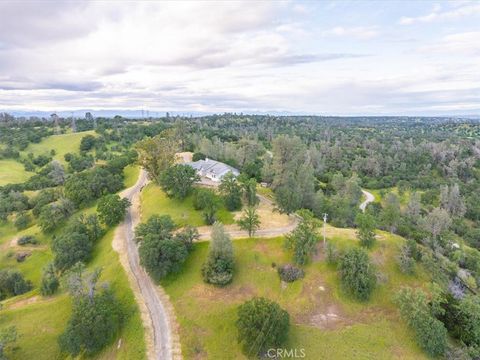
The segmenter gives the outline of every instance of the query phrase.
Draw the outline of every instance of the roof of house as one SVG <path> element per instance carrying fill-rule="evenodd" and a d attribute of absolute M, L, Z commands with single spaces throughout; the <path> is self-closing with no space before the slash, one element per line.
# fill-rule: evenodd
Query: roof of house
<path fill-rule="evenodd" d="M 221 162 L 210 159 L 207 159 L 194 162 L 188 162 L 184 164 L 191 166 L 196 170 L 215 174 L 218 178 L 228 172 L 232 172 L 234 175 L 238 176 L 240 172 L 236 169 L 228 165 Z"/>

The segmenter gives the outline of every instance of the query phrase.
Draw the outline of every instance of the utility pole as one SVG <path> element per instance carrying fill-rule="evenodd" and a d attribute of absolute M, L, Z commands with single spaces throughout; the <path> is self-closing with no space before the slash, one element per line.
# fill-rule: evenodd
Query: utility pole
<path fill-rule="evenodd" d="M 323 225 L 323 243 L 325 249 L 326 243 L 326 226 L 328 215 L 329 214 L 325 213 L 323 215 L 324 224 Z"/>

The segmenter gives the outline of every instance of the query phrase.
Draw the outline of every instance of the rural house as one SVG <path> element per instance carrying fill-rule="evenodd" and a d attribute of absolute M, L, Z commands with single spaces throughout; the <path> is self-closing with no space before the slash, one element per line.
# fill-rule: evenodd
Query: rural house
<path fill-rule="evenodd" d="M 224 163 L 210 159 L 206 158 L 205 160 L 201 160 L 194 162 L 188 162 L 184 165 L 188 165 L 194 168 L 199 176 L 204 177 L 216 182 L 220 182 L 225 175 L 230 172 L 237 176 L 241 173 L 236 169 Z"/>

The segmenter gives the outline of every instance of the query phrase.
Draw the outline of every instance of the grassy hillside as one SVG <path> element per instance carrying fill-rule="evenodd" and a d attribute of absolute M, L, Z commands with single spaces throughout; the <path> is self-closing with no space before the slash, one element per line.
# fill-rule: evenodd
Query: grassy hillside
<path fill-rule="evenodd" d="M 11 183 L 20 183 L 25 181 L 34 174 L 33 173 L 25 171 L 23 164 L 20 163 L 14 160 L 0 160 L 0 186 L 2 186 Z"/>
<path fill-rule="evenodd" d="M 15 228 L 10 221 L 5 223 L 0 223 L 0 269 L 9 268 L 18 269 L 34 286 L 33 290 L 25 294 L 2 301 L 3 308 L 0 312 L 0 328 L 15 325 L 19 335 L 13 351 L 7 353 L 10 359 L 34 359 L 43 360 L 60 358 L 61 356 L 57 341 L 58 337 L 64 330 L 71 310 L 71 299 L 62 289 L 56 296 L 45 298 L 38 294 L 43 268 L 54 258 L 50 248 L 51 240 L 54 234 L 44 235 L 35 224 L 27 229 L 19 232 Z M 120 262 L 117 254 L 112 248 L 112 242 L 114 230 L 112 229 L 96 244 L 92 258 L 88 265 L 88 269 L 102 268 L 102 281 L 110 283 L 116 295 L 120 300 L 125 312 L 125 322 L 117 342 L 111 345 L 94 358 L 101 359 L 146 359 L 145 351 L 144 332 L 139 310 L 136 303 L 126 275 Z M 33 246 L 23 247 L 16 245 L 15 239 L 26 234 L 36 236 L 40 244 Z M 126 170 L 126 182 L 132 183 L 138 174 L 138 168 L 133 167 Z M 14 254 L 25 251 L 31 253 L 24 262 L 18 263 Z M 91 213 L 95 212 L 95 206 L 81 211 L 83 213 Z M 64 147 L 62 151 L 71 151 Z M 62 232 L 61 228 L 54 233 Z"/>
<path fill-rule="evenodd" d="M 16 344 L 16 348 L 11 355 L 11 359 L 53 359 L 60 356 L 57 340 L 58 336 L 65 328 L 71 309 L 70 297 L 65 294 L 61 294 L 48 298 L 44 298 L 34 295 L 39 291 L 35 290 L 28 294 L 8 300 L 3 303 L 5 307 L 0 316 L 0 327 L 15 325 L 20 336 Z M 88 267 L 92 269 L 96 267 L 102 268 L 102 281 L 108 281 L 124 306 L 127 315 L 120 338 L 122 343 L 118 349 L 118 343 L 113 344 L 95 358 L 102 359 L 145 359 L 145 346 L 143 334 L 143 327 L 138 309 L 126 275 L 118 259 L 118 255 L 114 252 L 111 246 L 113 235 L 113 229 L 104 236 L 96 246 L 93 258 Z M 41 270 L 41 262 L 36 262 L 37 272 Z M 25 262 L 26 265 L 34 259 L 30 259 Z M 26 277 L 33 272 L 26 271 Z"/>
<path fill-rule="evenodd" d="M 70 133 L 50 136 L 44 139 L 38 144 L 30 144 L 24 152 L 24 154 L 32 153 L 35 155 L 50 154 L 51 149 L 55 150 L 54 160 L 55 159 L 65 164 L 64 155 L 67 153 L 78 153 L 80 144 L 82 138 L 88 134 L 95 135 L 95 131 L 84 131 L 86 132 Z"/>
<path fill-rule="evenodd" d="M 272 263 L 281 264 L 291 261 L 291 256 L 282 248 L 283 238 L 265 239 L 243 239 L 234 241 L 236 264 L 236 273 L 232 284 L 224 288 L 218 288 L 202 283 L 201 268 L 208 251 L 208 243 L 198 243 L 181 272 L 166 279 L 162 284 L 173 302 L 180 325 L 180 335 L 183 352 L 186 358 L 209 359 L 244 359 L 236 341 L 236 309 L 240 304 L 254 296 L 262 296 L 275 300 L 290 313 L 292 323 L 287 348 L 305 349 L 307 359 L 419 359 L 426 358 L 415 344 L 413 335 L 400 319 L 392 300 L 393 293 L 402 285 L 421 286 L 427 279 L 420 270 L 417 278 L 402 275 L 396 266 L 394 259 L 401 238 L 382 233 L 381 240 L 370 253 L 385 281 L 375 291 L 370 302 L 358 303 L 342 291 L 336 270 L 324 262 L 321 255 L 305 268 L 306 276 L 302 280 L 283 286 Z M 352 231 L 336 233 L 334 228 L 329 228 L 330 240 L 340 247 L 356 246 Z"/>

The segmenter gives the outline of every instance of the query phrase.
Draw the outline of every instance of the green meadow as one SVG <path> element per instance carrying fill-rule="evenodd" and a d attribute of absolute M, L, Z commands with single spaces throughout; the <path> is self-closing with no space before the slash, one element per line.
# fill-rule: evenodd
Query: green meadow
<path fill-rule="evenodd" d="M 292 261 L 291 254 L 283 249 L 284 238 L 234 240 L 236 271 L 232 284 L 220 289 L 204 283 L 201 276 L 201 267 L 208 253 L 208 242 L 197 243 L 186 264 L 180 272 L 167 278 L 162 284 L 173 302 L 180 327 L 180 336 L 184 357 L 190 359 L 245 359 L 236 341 L 237 335 L 235 325 L 237 307 L 254 296 L 262 296 L 276 301 L 289 312 L 291 324 L 287 348 L 304 349 L 307 359 L 425 359 L 424 355 L 415 343 L 413 336 L 399 316 L 392 300 L 393 293 L 402 285 L 423 286 L 427 279 L 422 270 L 418 268 L 418 278 L 403 275 L 395 264 L 394 258 L 403 239 L 382 233 L 379 241 L 370 254 L 379 271 L 386 280 L 379 284 L 369 302 L 359 303 L 343 291 L 335 267 L 326 264 L 321 255 L 305 267 L 306 277 L 283 287 L 275 267 Z M 353 236 L 333 236 L 327 240 L 341 247 L 358 246 Z"/>
<path fill-rule="evenodd" d="M 68 153 L 79 153 L 79 148 L 81 140 L 83 137 L 89 134 L 91 135 L 95 135 L 95 131 L 84 131 L 86 132 L 70 133 L 59 135 L 53 135 L 43 139 L 40 143 L 36 144 L 31 144 L 24 150 L 24 154 L 32 153 L 35 155 L 46 155 L 50 154 L 51 150 L 55 151 L 54 159 L 55 159 L 62 163 L 65 163 L 64 155 Z"/>
<path fill-rule="evenodd" d="M 187 225 L 196 226 L 200 226 L 205 225 L 202 212 L 198 211 L 193 208 L 193 198 L 190 194 L 185 200 L 180 200 L 167 197 L 158 185 L 151 183 L 143 189 L 141 196 L 142 212 L 142 221 L 146 221 L 151 216 L 155 214 L 162 215 L 170 215 L 175 223 L 181 226 Z M 227 210 L 222 206 L 217 213 L 217 217 L 219 221 L 225 224 L 232 224 L 234 220 L 232 213 Z"/>
<path fill-rule="evenodd" d="M 12 183 L 20 183 L 25 181 L 35 173 L 25 171 L 23 164 L 14 160 L 8 160 L 0 160 L 0 186 Z"/>

